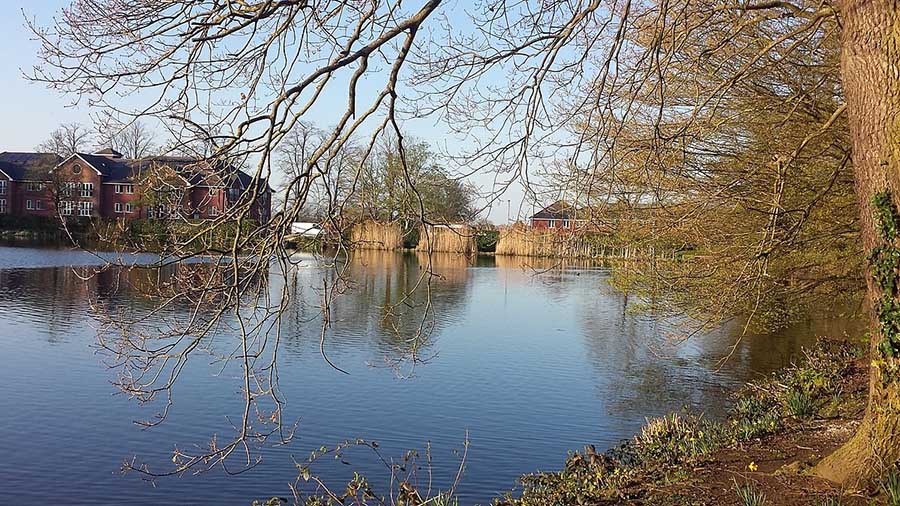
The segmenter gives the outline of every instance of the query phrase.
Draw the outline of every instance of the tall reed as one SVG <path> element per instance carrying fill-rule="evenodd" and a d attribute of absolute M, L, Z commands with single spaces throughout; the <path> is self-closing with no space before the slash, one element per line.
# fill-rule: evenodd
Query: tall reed
<path fill-rule="evenodd" d="M 674 251 L 659 251 L 652 245 L 639 246 L 625 241 L 620 243 L 608 236 L 564 229 L 538 229 L 519 226 L 514 226 L 501 231 L 496 248 L 496 255 L 508 255 L 553 258 L 587 258 L 628 259 L 661 258 L 674 258 Z"/>
<path fill-rule="evenodd" d="M 402 234 L 399 224 L 393 223 L 382 223 L 372 220 L 368 220 L 356 224 L 351 228 L 350 235 L 351 244 L 353 248 L 362 249 L 389 250 L 401 249 L 402 245 Z"/>
<path fill-rule="evenodd" d="M 474 254 L 477 250 L 474 232 L 469 226 L 428 225 L 420 227 L 418 244 L 416 248 L 417 251 L 424 251 L 452 253 L 458 253 L 468 255 Z"/>

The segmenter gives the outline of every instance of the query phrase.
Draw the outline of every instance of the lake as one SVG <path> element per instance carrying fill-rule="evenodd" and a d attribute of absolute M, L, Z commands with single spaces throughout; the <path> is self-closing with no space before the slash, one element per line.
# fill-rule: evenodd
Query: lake
<path fill-rule="evenodd" d="M 673 328 L 644 314 L 628 311 L 629 298 L 609 286 L 610 271 L 600 266 L 543 264 L 527 259 L 480 257 L 476 260 L 436 257 L 431 298 L 434 319 L 427 318 L 431 333 L 419 353 L 423 363 L 399 362 L 407 348 L 403 337 L 421 321 L 424 310 L 422 294 L 410 296 L 404 316 L 392 324 L 385 317 L 385 307 L 400 302 L 419 277 L 422 259 L 410 254 L 363 252 L 348 264 L 352 290 L 335 300 L 326 341 L 327 356 L 347 375 L 326 364 L 319 351 L 320 324 L 318 287 L 331 271 L 306 256 L 289 280 L 273 273 L 267 281 L 276 288 L 288 282 L 299 294 L 285 315 L 279 358 L 280 389 L 287 401 L 285 419 L 299 422 L 292 443 L 262 450 L 262 464 L 236 477 L 219 470 L 147 481 L 136 473 L 121 474 L 122 463 L 133 460 L 164 470 L 175 448 L 190 448 L 231 430 L 230 420 L 241 414 L 240 378 L 235 369 L 209 360 L 190 363 L 175 389 L 171 417 L 159 426 L 144 430 L 133 421 L 152 417 L 155 411 L 118 393 L 111 383 L 116 376 L 97 349 L 97 309 L 147 305 L 136 282 L 124 282 L 120 269 L 95 269 L 112 257 L 59 249 L 0 246 L 0 449 L 0 504 L 248 504 L 254 499 L 291 495 L 288 485 L 298 477 L 292 459 L 303 460 L 312 449 L 356 438 L 377 441 L 383 456 L 399 459 L 407 449 L 424 449 L 430 442 L 434 487 L 445 489 L 453 482 L 467 435 L 470 444 L 459 492 L 462 504 L 484 503 L 515 485 L 519 474 L 560 468 L 568 452 L 590 444 L 604 450 L 632 436 L 648 418 L 686 407 L 720 417 L 730 394 L 739 384 L 785 365 L 818 335 L 842 335 L 853 323 L 838 317 L 799 324 L 773 334 L 746 336 L 723 368 L 716 367 L 742 329 L 732 325 L 677 345 L 672 342 Z M 357 469 L 380 490 L 390 477 L 372 453 L 356 449 L 315 469 L 336 489 Z M 234 346 L 235 337 L 226 331 L 215 338 L 222 347 Z M 119 257 L 124 262 L 147 261 L 153 257 Z"/>

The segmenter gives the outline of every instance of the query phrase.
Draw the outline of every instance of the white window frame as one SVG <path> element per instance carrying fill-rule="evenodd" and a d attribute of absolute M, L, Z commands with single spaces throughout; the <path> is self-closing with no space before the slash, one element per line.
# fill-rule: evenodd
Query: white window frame
<path fill-rule="evenodd" d="M 43 191 L 44 187 L 44 183 L 32 181 L 27 183 L 26 190 L 30 192 L 36 192 Z"/>
<path fill-rule="evenodd" d="M 93 183 L 87 182 L 89 183 L 81 183 L 80 187 L 80 191 L 79 195 L 84 198 L 93 197 L 93 193 L 94 187 Z"/>
<path fill-rule="evenodd" d="M 0 214 L 5 214 L 8 212 L 7 203 L 7 199 L 4 198 L 0 198 Z"/>
<path fill-rule="evenodd" d="M 70 197 L 74 195 L 76 191 L 80 191 L 81 184 L 77 182 L 63 182 L 62 194 L 63 196 Z"/>
<path fill-rule="evenodd" d="M 6 180 L 0 180 L 0 195 L 6 195 L 8 190 L 8 181 Z"/>
<path fill-rule="evenodd" d="M 38 200 L 35 200 L 35 209 L 38 210 L 45 210 L 44 201 L 40 199 L 36 199 Z"/>
<path fill-rule="evenodd" d="M 124 204 L 126 205 L 124 207 L 126 215 L 127 214 L 132 214 L 134 211 L 134 207 L 132 203 L 128 202 Z"/>
<path fill-rule="evenodd" d="M 210 206 L 208 210 L 209 217 L 210 216 L 218 216 L 219 212 L 219 211 L 218 207 L 214 206 Z"/>
<path fill-rule="evenodd" d="M 93 202 L 89 201 L 78 201 L 78 216 L 83 217 L 91 217 L 93 210 Z"/>
<path fill-rule="evenodd" d="M 122 203 L 119 202 L 115 202 L 114 205 L 114 212 L 117 213 L 122 213 Z"/>
<path fill-rule="evenodd" d="M 33 210 L 35 209 L 34 205 L 34 201 L 30 199 L 27 199 L 26 202 L 26 210 Z"/>
<path fill-rule="evenodd" d="M 74 213 L 74 201 L 61 201 L 61 207 L 60 214 L 64 216 L 72 216 Z"/>

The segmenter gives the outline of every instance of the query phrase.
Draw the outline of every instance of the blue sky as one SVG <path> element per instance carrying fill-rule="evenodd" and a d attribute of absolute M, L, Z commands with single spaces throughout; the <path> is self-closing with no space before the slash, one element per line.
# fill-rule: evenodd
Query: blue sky
<path fill-rule="evenodd" d="M 5 121 L 0 124 L 0 135 L 3 140 L 0 151 L 30 151 L 61 123 L 74 121 L 88 123 L 89 119 L 86 110 L 69 107 L 71 101 L 40 85 L 28 82 L 22 75 L 22 70 L 29 70 L 37 61 L 35 54 L 39 46 L 25 25 L 23 8 L 28 16 L 45 22 L 52 20 L 53 13 L 58 11 L 65 2 L 60 0 L 36 0 L 28 2 L 5 1 L 0 2 L 0 33 L 4 34 L 4 42 L 0 47 L 0 57 L 5 63 L 4 71 L 0 75 L 0 87 L 4 95 L 0 105 Z"/>
<path fill-rule="evenodd" d="M 73 98 L 64 96 L 37 83 L 30 82 L 23 76 L 23 72 L 28 72 L 38 61 L 36 56 L 39 46 L 30 30 L 25 25 L 25 17 L 32 18 L 44 25 L 52 23 L 54 16 L 71 0 L 44 0 L 20 1 L 2 0 L 0 4 L 0 30 L 5 34 L 4 44 L 0 45 L 0 57 L 6 64 L 5 70 L 0 76 L 0 88 L 4 93 L 0 108 L 6 121 L 0 123 L 0 135 L 3 140 L 0 151 L 31 151 L 62 123 L 77 122 L 91 125 L 91 112 L 85 106 L 72 106 Z M 407 125 L 417 137 L 435 145 L 444 145 L 451 141 L 444 137 L 444 128 L 431 119 L 417 121 L 415 125 Z M 507 219 L 507 199 L 511 199 L 512 214 L 516 215 L 523 192 L 514 190 L 503 196 L 502 201 L 496 204 L 489 214 L 489 218 L 496 223 L 505 223 Z M 491 186 L 492 176 L 485 174 L 472 178 L 476 184 L 486 189 Z M 342 110 L 344 99 L 342 95 L 341 105 L 333 104 Z"/>

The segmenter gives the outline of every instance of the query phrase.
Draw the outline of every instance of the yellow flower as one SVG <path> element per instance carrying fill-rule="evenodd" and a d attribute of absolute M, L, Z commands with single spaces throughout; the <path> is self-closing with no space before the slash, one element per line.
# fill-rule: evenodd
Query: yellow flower
<path fill-rule="evenodd" d="M 758 469 L 758 465 L 754 462 L 750 462 L 748 465 L 748 469 L 752 472 L 754 472 Z"/>

